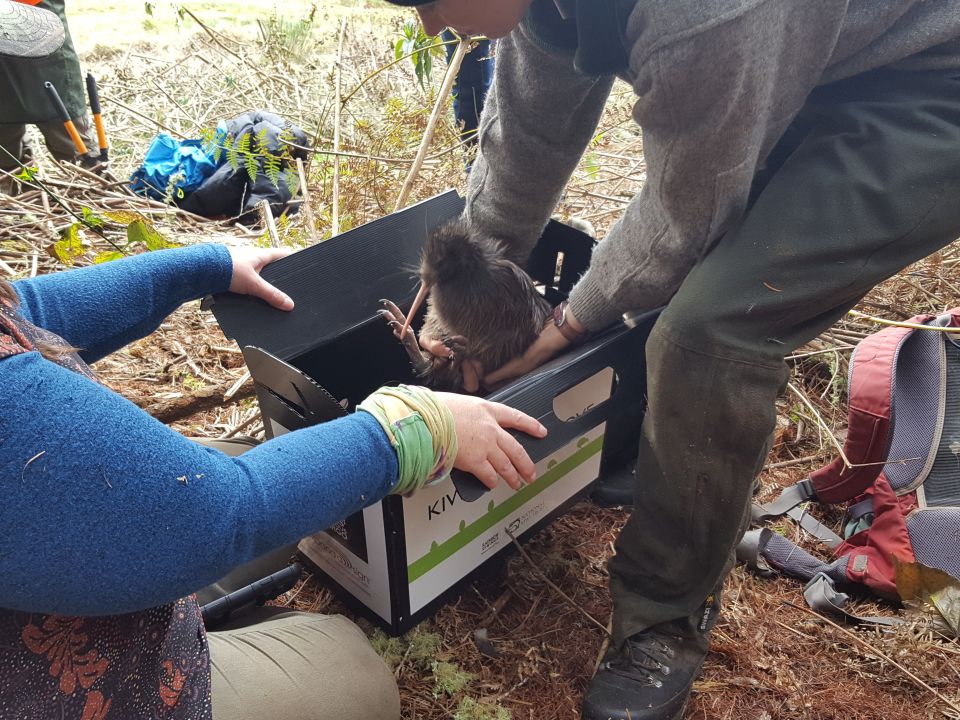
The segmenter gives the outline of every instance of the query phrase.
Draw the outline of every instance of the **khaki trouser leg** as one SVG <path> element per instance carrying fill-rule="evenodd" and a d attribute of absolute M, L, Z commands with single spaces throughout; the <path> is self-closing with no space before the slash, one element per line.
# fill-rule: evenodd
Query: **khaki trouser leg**
<path fill-rule="evenodd" d="M 775 401 L 789 374 L 783 358 L 836 322 L 877 283 L 960 237 L 960 78 L 949 74 L 880 71 L 815 90 L 775 157 L 773 171 L 756 184 L 755 199 L 740 226 L 729 231 L 697 264 L 659 319 L 647 345 L 648 401 L 638 461 L 635 511 L 619 536 L 610 568 L 616 641 L 651 626 L 672 622 L 680 633 L 696 633 L 704 599 L 718 587 L 730 566 L 731 552 L 743 529 L 753 481 L 765 460 L 775 419 Z"/>
<path fill-rule="evenodd" d="M 278 608 L 261 608 L 242 617 L 254 621 L 246 626 L 208 633 L 211 662 L 211 695 L 214 720 L 394 720 L 400 717 L 399 692 L 393 675 L 357 626 L 342 616 L 285 611 Z"/>
<path fill-rule="evenodd" d="M 292 611 L 268 606 L 246 611 L 220 629 L 208 633 L 211 662 L 211 694 L 214 720 L 374 720 L 396 720 L 400 715 L 399 694 L 394 677 L 361 630 L 345 617 Z M 213 585 L 197 593 L 198 600 L 203 604 L 285 567 L 296 550 L 296 546 L 286 546 L 239 567 Z M 199 443 L 237 457 L 258 443 L 254 439 L 236 438 L 225 440 L 197 439 Z"/>

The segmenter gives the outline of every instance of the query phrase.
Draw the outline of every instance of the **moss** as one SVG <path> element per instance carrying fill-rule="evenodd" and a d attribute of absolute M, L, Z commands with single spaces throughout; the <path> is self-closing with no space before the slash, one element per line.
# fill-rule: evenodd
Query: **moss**
<path fill-rule="evenodd" d="M 401 662 L 410 664 L 423 671 L 431 670 L 442 643 L 442 637 L 437 634 L 415 630 L 402 637 L 390 637 L 381 630 L 376 628 L 369 638 L 374 649 L 384 660 L 391 669 L 395 669 Z"/>
<path fill-rule="evenodd" d="M 407 657 L 409 662 L 423 671 L 430 670 L 435 662 L 443 641 L 440 635 L 419 630 L 415 630 L 403 637 L 408 644 Z"/>
<path fill-rule="evenodd" d="M 512 713 L 507 709 L 498 704 L 490 703 L 481 703 L 471 698 L 466 698 L 460 702 L 452 720 L 512 720 Z"/>
<path fill-rule="evenodd" d="M 393 671 L 404 657 L 406 646 L 402 638 L 389 637 L 382 630 L 377 628 L 370 637 L 370 641 L 373 648 Z"/>
<path fill-rule="evenodd" d="M 471 673 L 465 671 L 455 664 L 444 662 L 433 662 L 432 667 L 435 682 L 433 693 L 435 698 L 445 695 L 452 697 L 462 690 L 475 676 Z"/>

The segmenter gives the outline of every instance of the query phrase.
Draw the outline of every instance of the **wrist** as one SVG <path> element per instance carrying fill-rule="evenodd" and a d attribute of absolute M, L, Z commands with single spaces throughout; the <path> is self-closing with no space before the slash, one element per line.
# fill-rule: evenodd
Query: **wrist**
<path fill-rule="evenodd" d="M 358 405 L 357 409 L 371 414 L 380 424 L 397 454 L 398 478 L 391 492 L 395 494 L 409 494 L 426 485 L 433 484 L 448 477 L 458 452 L 458 445 L 453 415 L 447 406 L 433 393 L 425 388 L 402 385 L 394 388 L 384 387 L 374 393 Z"/>
<path fill-rule="evenodd" d="M 584 325 L 577 320 L 570 309 L 569 302 L 565 300 L 558 305 L 554 310 L 553 320 L 554 324 L 563 336 L 571 345 L 575 345 L 586 340 L 590 333 Z"/>

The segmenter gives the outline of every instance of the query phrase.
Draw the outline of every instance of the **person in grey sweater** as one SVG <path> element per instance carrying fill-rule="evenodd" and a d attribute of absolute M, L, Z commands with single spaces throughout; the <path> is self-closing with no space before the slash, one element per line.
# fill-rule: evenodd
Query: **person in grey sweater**
<path fill-rule="evenodd" d="M 748 523 L 750 491 L 769 451 L 777 398 L 790 376 L 784 358 L 844 316 L 875 284 L 960 237 L 960 0 L 716 0 L 434 0 L 390 0 L 417 8 L 429 34 L 448 24 L 463 32 L 501 36 L 495 78 L 481 122 L 478 157 L 470 178 L 466 217 L 483 232 L 504 240 L 521 263 L 531 250 L 596 128 L 616 75 L 628 79 L 636 94 L 633 116 L 642 129 L 647 182 L 594 252 L 592 262 L 557 318 L 525 354 L 487 376 L 489 383 L 517 376 L 546 360 L 583 334 L 619 322 L 625 312 L 664 308 L 647 343 L 648 408 L 642 425 L 633 514 L 621 533 L 610 566 L 614 639 L 583 700 L 583 718 L 679 718 L 706 653 L 723 581 L 732 563 L 732 550 Z"/>

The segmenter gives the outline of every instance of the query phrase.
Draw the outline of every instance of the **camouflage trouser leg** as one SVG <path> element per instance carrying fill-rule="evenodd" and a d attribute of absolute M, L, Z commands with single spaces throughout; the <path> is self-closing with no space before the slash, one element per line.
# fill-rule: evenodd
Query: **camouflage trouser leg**
<path fill-rule="evenodd" d="M 716 243 L 691 272 L 658 321 L 647 345 L 648 408 L 643 424 L 634 513 L 620 535 L 610 568 L 617 641 L 652 625 L 672 622 L 680 633 L 696 633 L 704 600 L 716 590 L 730 567 L 731 552 L 743 529 L 753 483 L 765 460 L 775 419 L 775 400 L 788 378 L 784 357 L 825 330 L 879 282 L 960 237 L 960 73 L 911 73 L 882 70 L 817 89 L 768 161 L 768 170 L 755 181 L 752 202 L 741 223 Z"/>

